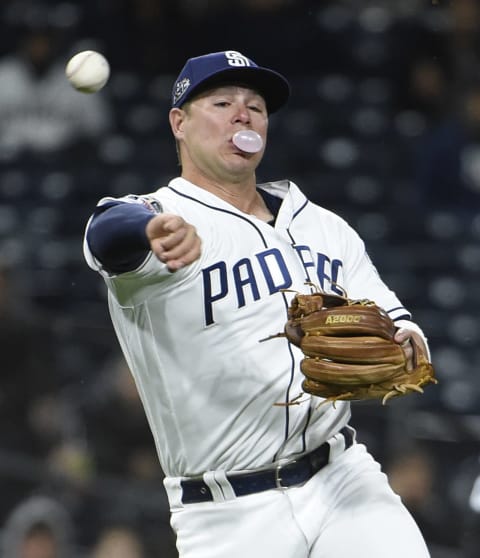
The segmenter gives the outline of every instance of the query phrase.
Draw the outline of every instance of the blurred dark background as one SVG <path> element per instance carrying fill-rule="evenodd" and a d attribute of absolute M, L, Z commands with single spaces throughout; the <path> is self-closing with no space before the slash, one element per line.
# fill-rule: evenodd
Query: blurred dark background
<path fill-rule="evenodd" d="M 108 315 L 103 281 L 83 263 L 82 239 L 86 221 L 101 196 L 151 192 L 179 173 L 167 119 L 172 82 L 188 57 L 220 50 L 239 50 L 260 64 L 275 68 L 290 78 L 293 94 L 287 108 L 272 117 L 268 152 L 258 172 L 259 181 L 291 178 L 315 201 L 345 217 L 361 234 L 381 275 L 408 307 L 429 338 L 439 386 L 427 388 L 425 394 L 391 401 L 385 408 L 376 403 L 353 403 L 353 425 L 382 465 L 425 534 L 433 558 L 478 558 L 480 537 L 480 5 L 479 1 L 374 0 L 127 0 L 39 1 L 5 0 L 0 5 L 0 533 L 3 558 L 22 558 L 21 543 L 32 539 L 30 558 L 108 557 L 137 558 L 176 557 L 168 510 L 153 443 L 131 378 L 118 349 Z M 63 75 L 69 56 L 83 49 L 100 50 L 111 63 L 111 79 L 101 92 L 89 96 L 73 91 Z M 34 551 L 49 546 L 50 534 L 61 548 L 46 555 Z"/>

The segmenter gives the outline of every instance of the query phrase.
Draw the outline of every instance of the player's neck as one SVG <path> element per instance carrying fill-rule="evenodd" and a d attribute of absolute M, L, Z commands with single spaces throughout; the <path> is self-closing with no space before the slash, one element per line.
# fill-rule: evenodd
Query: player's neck
<path fill-rule="evenodd" d="M 254 215 L 260 219 L 269 222 L 274 218 L 266 205 L 263 199 L 257 190 L 256 185 L 255 174 L 247 180 L 237 182 L 221 181 L 201 176 L 190 177 L 184 174 L 182 176 L 197 186 L 210 192 L 245 213 L 250 215 Z"/>

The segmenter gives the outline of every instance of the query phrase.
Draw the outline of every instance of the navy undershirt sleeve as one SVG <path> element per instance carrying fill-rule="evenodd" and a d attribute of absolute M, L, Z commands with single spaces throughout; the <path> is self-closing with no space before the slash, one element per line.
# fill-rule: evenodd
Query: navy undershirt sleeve
<path fill-rule="evenodd" d="M 150 249 L 150 245 L 145 232 L 146 225 L 156 214 L 141 204 L 136 204 L 120 202 L 113 202 L 99 207 L 96 210 L 87 232 L 87 242 L 92 254 L 102 265 L 105 269 L 111 272 L 120 273 L 136 269 L 146 258 Z"/>

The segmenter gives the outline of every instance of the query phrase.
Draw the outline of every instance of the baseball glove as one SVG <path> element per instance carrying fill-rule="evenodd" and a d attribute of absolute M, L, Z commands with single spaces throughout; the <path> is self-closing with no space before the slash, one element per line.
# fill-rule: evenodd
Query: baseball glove
<path fill-rule="evenodd" d="M 370 300 L 352 300 L 346 297 L 317 292 L 310 294 L 295 294 L 288 311 L 288 320 L 282 335 L 301 349 L 305 357 L 301 362 L 301 370 L 305 378 L 302 384 L 303 392 L 324 398 L 328 401 L 380 399 L 384 405 L 390 398 L 416 392 L 423 393 L 423 386 L 430 383 L 437 383 L 432 365 L 422 347 L 411 338 L 414 365 L 412 370 L 407 369 L 407 362 L 403 349 L 393 339 L 397 328 L 386 312 Z"/>

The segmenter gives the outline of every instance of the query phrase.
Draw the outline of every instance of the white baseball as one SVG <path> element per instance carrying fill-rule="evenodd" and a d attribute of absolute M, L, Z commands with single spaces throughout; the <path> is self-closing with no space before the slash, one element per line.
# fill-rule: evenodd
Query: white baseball
<path fill-rule="evenodd" d="M 108 81 L 110 74 L 110 67 L 106 58 L 98 52 L 91 50 L 87 50 L 78 53 L 71 58 L 68 62 L 65 70 L 66 76 L 72 86 L 77 90 L 83 93 L 93 93 L 99 91 Z"/>

